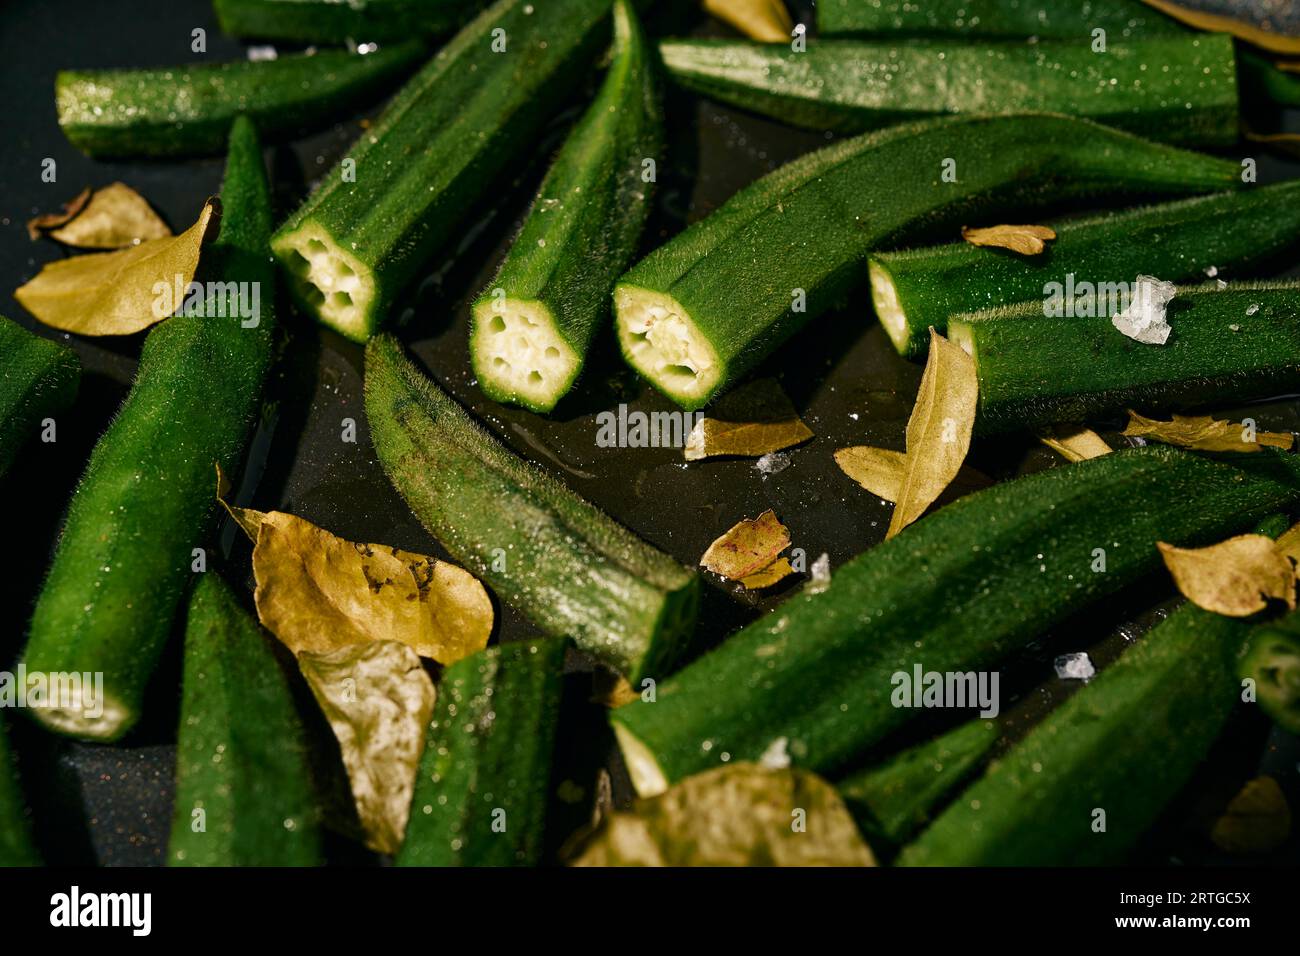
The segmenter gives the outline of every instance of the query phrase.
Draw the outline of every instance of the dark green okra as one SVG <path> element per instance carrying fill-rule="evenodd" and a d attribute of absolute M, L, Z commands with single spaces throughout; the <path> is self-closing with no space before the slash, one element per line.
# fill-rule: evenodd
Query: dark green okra
<path fill-rule="evenodd" d="M 11 320 L 0 315 L 0 353 L 5 359 L 0 373 L 0 476 L 4 475 L 13 463 L 20 448 L 36 436 L 43 419 L 71 405 L 78 389 L 81 367 L 76 355 L 67 347 L 34 334 Z"/>
<path fill-rule="evenodd" d="M 566 639 L 551 638 L 494 646 L 450 665 L 443 674 L 418 774 L 405 840 L 396 861 L 399 866 L 535 866 L 540 862 L 550 790 L 552 758 L 560 707 Z"/>
<path fill-rule="evenodd" d="M 32 710 L 33 715 L 54 730 L 85 739 L 116 740 L 139 718 L 142 693 L 194 578 L 195 550 L 206 545 L 214 508 L 214 463 L 235 473 L 260 403 L 261 389 L 272 360 L 274 273 L 265 250 L 271 227 L 271 201 L 260 145 L 252 123 L 242 117 L 234 123 L 222 195 L 221 233 L 200 264 L 203 274 L 236 286 L 238 301 L 216 290 L 199 315 L 177 314 L 148 332 L 132 390 L 92 453 L 88 467 L 72 499 L 55 555 L 33 616 L 24 659 L 28 672 L 103 673 L 103 714 L 89 715 L 80 700 Z"/>
<path fill-rule="evenodd" d="M 244 115 L 254 120 L 260 132 L 268 138 L 284 138 L 332 122 L 386 90 L 427 56 L 427 47 L 413 40 L 363 55 L 329 50 L 306 54 L 288 54 L 272 60 L 192 64 L 140 70 L 60 71 L 56 79 L 56 102 L 60 127 L 75 147 L 96 158 L 167 157 L 218 154 L 225 148 L 235 116 Z"/>
<path fill-rule="evenodd" d="M 793 598 L 659 684 L 654 703 L 632 702 L 609 713 L 637 791 L 651 795 L 683 777 L 727 760 L 757 760 L 780 738 L 797 765 L 825 774 L 843 770 L 918 711 L 894 705 L 895 675 L 915 672 L 966 673 L 987 669 L 1074 613 L 1162 566 L 1156 542 L 1196 545 L 1218 541 L 1300 500 L 1300 465 L 1293 456 L 1261 452 L 1221 462 L 1164 446 L 1127 450 L 1029 475 L 970 495 L 939 509 L 836 570 L 826 591 Z"/>
<path fill-rule="evenodd" d="M 1109 41 L 1183 32 L 1181 25 L 1138 0 L 1033 0 L 963 0 L 821 0 L 816 4 L 818 29 L 821 34 L 956 36 L 972 40 L 1029 38 L 1073 40 L 1090 45 L 1096 29 L 1103 29 Z"/>
<path fill-rule="evenodd" d="M 937 737 L 907 749 L 877 764 L 852 774 L 836 784 L 837 790 L 874 849 L 901 846 L 928 823 L 937 808 L 975 772 L 999 737 L 999 727 L 993 719 L 976 718 Z"/>
<path fill-rule="evenodd" d="M 470 348 L 475 372 L 484 391 L 495 399 L 548 413 L 577 379 L 595 334 L 609 316 L 612 285 L 634 255 L 648 211 L 662 139 L 662 123 L 654 83 L 652 58 L 629 0 L 616 0 L 612 63 L 599 93 L 569 137 L 544 180 L 523 227 L 494 280 L 474 306 Z"/>
<path fill-rule="evenodd" d="M 1249 678 L 1254 682 L 1256 699 L 1260 707 L 1282 729 L 1293 734 L 1300 734 L 1300 616 L 1293 614 L 1279 621 L 1262 624 L 1253 630 L 1237 661 L 1237 673 L 1243 679 Z"/>
<path fill-rule="evenodd" d="M 1164 345 L 1139 342 L 1117 330 L 1111 318 L 1120 309 L 1102 298 L 1047 304 L 1037 301 L 950 318 L 948 336 L 974 358 L 979 390 L 976 428 L 992 432 L 1079 421 L 1130 408 L 1146 413 L 1223 403 L 1236 404 L 1300 389 L 1300 281 L 1284 281 L 1211 284 L 1180 288 L 1166 311 L 1171 331 Z M 1142 295 L 1136 286 L 1129 291 L 1129 299 Z"/>
<path fill-rule="evenodd" d="M 290 276 L 294 293 L 308 313 L 352 340 L 364 342 L 379 326 L 394 298 L 448 238 L 457 234 L 465 214 L 515 158 L 535 148 L 534 136 L 607 41 L 611 0 L 499 0 L 466 26 L 396 94 L 380 118 L 273 237 L 272 248 Z"/>
<path fill-rule="evenodd" d="M 619 280 L 615 290 L 616 324 L 625 359 L 684 409 L 703 407 L 863 279 L 862 259 L 875 248 L 902 240 L 913 229 L 969 220 L 986 209 L 1005 214 L 1012 208 L 1102 194 L 1194 194 L 1242 185 L 1238 163 L 1151 143 L 1086 121 L 1035 113 L 1013 117 L 962 116 L 907 124 L 840 142 L 793 161 L 739 192 L 720 208 L 644 258 Z"/>
<path fill-rule="evenodd" d="M 665 40 L 659 45 L 665 69 L 675 82 L 692 91 L 794 125 L 846 133 L 861 132 L 905 120 L 962 113 L 1007 114 L 1038 111 L 1067 114 L 1135 132 L 1153 140 L 1187 145 L 1227 146 L 1239 138 L 1237 67 L 1233 41 L 1230 36 L 1187 33 L 1111 44 L 1103 56 L 1081 41 L 971 43 L 955 40 L 893 40 L 817 39 L 800 52 L 783 45 L 724 39 Z"/>
<path fill-rule="evenodd" d="M 377 456 L 387 475 L 421 522 L 459 562 L 548 635 L 572 637 L 576 644 L 638 686 L 642 677 L 662 678 L 692 634 L 699 597 L 699 576 L 627 530 L 540 468 L 514 455 L 451 398 L 413 365 L 392 335 L 375 336 L 366 349 L 365 407 Z"/>
<path fill-rule="evenodd" d="M 346 41 L 395 41 L 417 36 L 434 36 L 454 29 L 485 4 L 484 0 L 317 0 L 212 0 L 222 33 L 245 39 L 283 40 L 304 43 L 326 43 L 341 44 Z"/>
<path fill-rule="evenodd" d="M 32 843 L 26 803 L 14 769 L 3 719 L 0 719 L 0 867 L 39 866 L 41 861 Z"/>
<path fill-rule="evenodd" d="M 167 863 L 176 866 L 311 866 L 321 863 L 316 805 L 302 727 L 286 676 L 269 643 L 272 639 L 243 608 L 215 570 L 202 574 L 192 593 L 187 616 L 181 713 L 177 744 L 175 799 Z"/>
<path fill-rule="evenodd" d="M 899 353 L 912 358 L 927 352 L 930 326 L 945 334 L 950 316 L 1028 301 L 1043 301 L 1055 294 L 1071 298 L 1110 289 L 1143 273 L 1173 282 L 1192 282 L 1210 274 L 1236 277 L 1267 266 L 1300 241 L 1300 179 L 1289 182 L 1054 223 L 1056 236 L 1041 255 L 1027 256 L 964 242 L 872 255 L 867 263 L 876 313 Z"/>

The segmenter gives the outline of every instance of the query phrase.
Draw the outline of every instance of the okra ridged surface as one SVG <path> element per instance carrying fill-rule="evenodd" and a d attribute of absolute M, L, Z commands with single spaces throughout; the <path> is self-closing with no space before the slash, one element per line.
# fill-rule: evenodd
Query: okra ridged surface
<path fill-rule="evenodd" d="M 894 706 L 892 674 L 902 671 L 960 672 L 987 669 L 1081 609 L 1162 566 L 1156 541 L 1188 546 L 1214 543 L 1300 501 L 1300 467 L 1291 456 L 1265 452 L 1220 462 L 1163 446 L 1126 450 L 1017 479 L 958 499 L 836 569 L 826 591 L 797 595 L 658 685 L 655 703 L 633 701 L 609 714 L 635 785 L 646 796 L 685 776 L 730 760 L 757 760 L 780 738 L 797 765 L 822 773 L 838 772 L 918 712 Z M 1101 548 L 1105 571 L 1095 570 Z"/>
<path fill-rule="evenodd" d="M 491 397 L 542 412 L 550 411 L 578 377 L 594 337 L 611 313 L 610 294 L 615 281 L 634 255 L 647 215 L 662 144 L 662 123 L 653 75 L 653 58 L 630 2 L 619 0 L 614 5 L 614 39 L 612 61 L 601 89 L 569 136 L 541 186 L 527 218 L 497 275 L 474 306 L 470 356 L 482 389 Z"/>
<path fill-rule="evenodd" d="M 487 3 L 482 0 L 297 0 L 213 0 L 213 8 L 223 33 L 240 38 L 340 44 L 351 39 L 358 42 L 402 40 L 415 36 L 430 36 L 452 30 Z"/>
<path fill-rule="evenodd" d="M 1083 43 L 1092 41 L 1092 30 L 1102 28 L 1113 39 L 1183 32 L 1179 23 L 1137 0 L 924 0 L 820 0 L 816 5 L 818 27 L 821 34 L 916 35 L 960 36 L 968 39 L 1019 38 L 1031 37 L 1073 39 Z"/>
<path fill-rule="evenodd" d="M 363 342 L 378 328 L 395 296 L 457 230 L 465 215 L 505 168 L 534 148 L 534 136 L 593 62 L 607 40 L 611 0 L 499 0 L 455 35 L 392 99 L 382 115 L 274 236 L 272 247 L 287 273 L 300 305 L 321 322 L 353 340 Z"/>
<path fill-rule="evenodd" d="M 207 547 L 215 504 L 215 464 L 235 474 L 260 403 L 263 382 L 271 364 L 275 276 L 265 251 L 270 229 L 270 196 L 258 138 L 252 124 L 242 117 L 234 124 L 222 193 L 222 232 L 203 258 L 202 274 L 260 289 L 260 315 L 255 326 L 246 327 L 238 314 L 209 300 L 201 315 L 176 314 L 150 331 L 144 343 L 134 384 L 113 421 L 94 448 L 86 471 L 73 495 L 54 557 L 35 609 L 23 658 L 28 672 L 103 673 L 102 715 L 89 714 L 82 700 L 32 710 L 31 715 L 56 731 L 84 739 L 115 740 L 139 719 L 142 695 L 193 579 L 194 548 Z"/>
<path fill-rule="evenodd" d="M 972 219 L 975 215 L 1102 195 L 1187 195 L 1241 186 L 1241 167 L 1235 162 L 1157 144 L 1083 120 L 1043 113 L 1008 117 L 963 116 L 907 124 L 843 141 L 795 160 L 740 191 L 715 212 L 691 226 L 633 266 L 615 287 L 616 326 L 625 359 L 654 385 L 686 410 L 701 408 L 865 278 L 862 259 L 882 242 L 900 243 L 912 230 Z"/>

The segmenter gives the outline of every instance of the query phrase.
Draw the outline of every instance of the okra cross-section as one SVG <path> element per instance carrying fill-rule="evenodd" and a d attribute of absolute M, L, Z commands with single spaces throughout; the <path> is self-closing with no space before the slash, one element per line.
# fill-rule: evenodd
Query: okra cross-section
<path fill-rule="evenodd" d="M 863 257 L 884 243 L 896 243 L 917 227 L 959 223 L 985 210 L 999 211 L 1102 194 L 1197 194 L 1241 185 L 1239 164 L 1154 143 L 1082 120 L 1041 113 L 1006 117 L 968 116 L 911 123 L 840 142 L 791 162 L 739 192 L 714 213 L 691 226 L 630 269 L 614 288 L 619 343 L 629 364 L 685 409 L 701 408 L 864 278 Z"/>
<path fill-rule="evenodd" d="M 575 84 L 608 37 L 607 22 L 612 0 L 499 0 L 455 35 L 395 96 L 373 128 L 367 131 L 272 239 L 272 250 L 285 268 L 299 304 L 320 321 L 354 341 L 365 341 L 380 323 L 397 293 L 425 266 L 430 256 L 457 230 L 467 212 L 511 161 L 534 148 L 533 136 Z"/>

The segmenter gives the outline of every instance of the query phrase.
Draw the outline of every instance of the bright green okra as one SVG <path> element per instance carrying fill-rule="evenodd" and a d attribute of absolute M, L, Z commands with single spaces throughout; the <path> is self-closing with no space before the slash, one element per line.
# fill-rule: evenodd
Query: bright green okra
<path fill-rule="evenodd" d="M 296 710 L 288 680 L 269 643 L 274 639 L 259 627 L 215 570 L 203 574 L 192 592 L 187 616 L 181 713 L 177 744 L 175 800 L 167 863 L 174 866 L 313 866 L 322 862 L 315 801 L 302 724 Z"/>
<path fill-rule="evenodd" d="M 619 0 L 615 3 L 613 59 L 601 90 L 570 135 L 543 182 L 528 217 L 492 284 L 474 305 L 470 347 L 475 373 L 484 391 L 498 401 L 515 403 L 539 412 L 549 412 L 577 379 L 594 336 L 609 316 L 612 285 L 633 257 L 647 214 L 662 142 L 662 124 L 654 83 L 652 58 L 630 2 Z"/>
<path fill-rule="evenodd" d="M 239 115 L 249 116 L 267 138 L 285 138 L 338 120 L 349 111 L 368 102 L 412 70 L 428 53 L 419 40 L 392 45 L 364 55 L 329 50 L 306 54 L 287 54 L 273 60 L 191 64 L 140 70 L 61 71 L 56 78 L 56 101 L 59 123 L 72 145 L 95 158 L 158 157 L 217 155 L 225 148 L 233 121 Z"/>
<path fill-rule="evenodd" d="M 405 40 L 413 36 L 432 36 L 452 30 L 486 3 L 480 0 L 313 0 L 212 0 L 222 33 L 245 39 L 285 40 L 301 43 L 342 43 L 348 40 L 368 42 Z"/>
<path fill-rule="evenodd" d="M 72 499 L 49 573 L 37 602 L 23 659 L 29 673 L 102 673 L 103 701 L 74 700 L 30 711 L 39 720 L 60 733 L 92 740 L 116 740 L 138 720 L 144 687 L 157 662 L 193 578 L 198 549 L 206 545 L 215 503 L 214 464 L 235 473 L 255 417 L 272 356 L 274 273 L 265 251 L 270 232 L 271 200 L 259 141 L 251 123 L 242 117 L 233 126 L 222 197 L 223 215 L 220 235 L 201 263 L 202 274 L 235 286 L 237 297 L 209 298 L 199 315 L 177 314 L 148 332 L 132 390 L 92 453 L 88 467 Z"/>
<path fill-rule="evenodd" d="M 1086 121 L 1035 113 L 1013 117 L 964 116 L 907 124 L 840 142 L 793 161 L 742 190 L 714 212 L 647 256 L 620 279 L 615 290 L 616 325 L 624 356 L 633 367 L 683 408 L 696 409 L 708 403 L 864 278 L 861 261 L 871 250 L 903 239 L 913 230 L 966 220 L 988 209 L 1004 214 L 1023 206 L 1108 194 L 1194 194 L 1242 185 L 1238 163 L 1151 143 Z"/>
<path fill-rule="evenodd" d="M 80 363 L 71 349 L 30 332 L 11 320 L 0 315 L 0 355 L 4 355 L 4 364 L 0 372 L 0 477 L 6 473 L 23 445 L 35 438 L 44 418 L 71 405 L 75 398 L 81 374 Z"/>

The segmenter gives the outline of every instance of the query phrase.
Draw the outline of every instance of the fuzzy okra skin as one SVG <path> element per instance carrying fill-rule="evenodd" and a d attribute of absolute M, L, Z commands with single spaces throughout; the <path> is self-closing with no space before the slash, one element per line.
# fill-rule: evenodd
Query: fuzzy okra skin
<path fill-rule="evenodd" d="M 1009 117 L 961 116 L 906 124 L 842 141 L 793 161 L 737 193 L 720 208 L 647 256 L 621 278 L 615 289 L 616 324 L 624 358 L 648 380 L 686 410 L 701 408 L 854 286 L 862 274 L 861 259 L 881 244 L 896 243 L 914 229 L 971 220 L 973 215 L 1103 194 L 1187 195 L 1241 186 L 1239 164 L 1154 143 L 1086 121 L 1044 113 Z"/>
<path fill-rule="evenodd" d="M 884 846 L 901 846 L 928 822 L 936 808 L 973 773 L 1000 737 L 995 721 L 977 718 L 935 738 L 917 745 L 837 782 L 836 788 L 874 850 Z"/>
<path fill-rule="evenodd" d="M 903 849 L 897 863 L 907 866 L 1020 866 L 1099 865 L 1119 862 L 1191 776 L 1220 733 L 1242 690 L 1234 675 L 1234 658 L 1250 630 L 1249 622 L 1212 613 L 1188 604 L 1158 625 L 1103 672 L 1054 711 L 955 800 L 915 842 Z M 1105 811 L 1105 830 L 1096 830 L 1097 810 Z"/>
<path fill-rule="evenodd" d="M 454 663 L 444 671 L 418 774 L 406 836 L 395 862 L 401 866 L 536 866 L 541 861 L 553 752 L 560 707 L 566 640 L 559 637 L 497 645 Z"/>
<path fill-rule="evenodd" d="M 417 36 L 432 36 L 454 29 L 484 4 L 484 0 L 309 0 L 213 0 L 213 5 L 222 33 L 244 39 L 284 40 L 305 43 L 342 43 L 347 40 L 366 41 L 395 41 Z"/>
<path fill-rule="evenodd" d="M 1128 450 L 1030 475 L 969 495 L 927 516 L 836 570 L 825 592 L 796 596 L 658 685 L 656 702 L 628 704 L 609 713 L 635 787 L 647 796 L 690 774 L 728 760 L 756 760 L 781 737 L 796 764 L 826 775 L 842 769 L 917 712 L 894 704 L 897 673 L 982 671 L 1081 609 L 1162 566 L 1156 541 L 1192 545 L 1220 540 L 1300 500 L 1300 465 L 1293 457 L 1265 452 L 1220 462 L 1164 446 Z"/>
<path fill-rule="evenodd" d="M 1281 70 L 1267 59 L 1244 49 L 1238 53 L 1242 88 L 1251 93 L 1260 92 L 1275 104 L 1286 107 L 1300 107 L 1300 74 Z"/>
<path fill-rule="evenodd" d="M 1293 734 L 1300 734 L 1300 614 L 1294 613 L 1281 620 L 1261 625 L 1252 630 L 1247 643 L 1242 649 L 1236 665 L 1239 678 L 1254 680 L 1257 703 L 1281 729 Z"/>
<path fill-rule="evenodd" d="M 28 867 L 40 865 L 40 859 L 32 843 L 26 805 L 13 765 L 3 720 L 0 718 L 0 867 Z"/>
<path fill-rule="evenodd" d="M 614 7 L 613 60 L 599 93 L 569 137 L 544 180 L 523 227 L 491 285 L 474 305 L 469 351 L 483 392 L 498 401 L 517 404 L 538 412 L 550 412 L 577 379 L 594 336 L 609 314 L 611 288 L 634 254 L 648 212 L 653 179 L 646 179 L 647 164 L 660 161 L 662 124 L 654 83 L 652 58 L 629 0 L 617 0 Z"/>
<path fill-rule="evenodd" d="M 1040 255 L 1030 256 L 959 242 L 911 250 L 873 254 L 867 262 L 875 312 L 899 353 L 910 358 L 927 352 L 930 326 L 944 334 L 951 316 L 1032 300 L 1042 301 L 1054 282 L 1062 288 L 1094 289 L 1101 283 L 1131 282 L 1137 274 L 1156 275 L 1166 281 L 1181 282 L 1204 278 L 1207 269 L 1227 276 L 1266 266 L 1300 241 L 1300 179 L 1289 182 L 1127 210 L 1054 224 L 1057 236 Z"/>
<path fill-rule="evenodd" d="M 548 635 L 571 636 L 577 645 L 639 686 L 641 677 L 660 679 L 693 631 L 699 596 L 699 576 L 630 532 L 544 471 L 511 453 L 451 398 L 414 366 L 392 335 L 382 334 L 367 344 L 365 367 L 365 407 L 377 456 L 387 475 L 418 518 L 456 559 Z"/>
<path fill-rule="evenodd" d="M 240 61 L 136 70 L 59 71 L 55 89 L 59 125 L 73 145 L 94 158 L 168 157 L 218 155 L 225 148 L 235 116 L 248 115 L 267 138 L 284 138 L 337 120 L 341 114 L 366 103 L 413 70 L 428 52 L 419 40 L 392 45 L 364 55 L 329 50 L 308 54 L 287 54 L 270 61 Z"/>
<path fill-rule="evenodd" d="M 676 83 L 695 92 L 793 125 L 845 133 L 860 132 L 908 119 L 963 113 L 1060 112 L 1140 133 L 1150 139 L 1186 145 L 1223 146 L 1237 142 L 1239 134 L 1237 67 L 1231 36 L 1186 34 L 1113 44 L 1100 56 L 1087 43 L 1074 41 L 970 44 L 951 40 L 865 41 L 820 38 L 798 53 L 785 46 L 726 39 L 664 40 L 659 47 L 666 71 Z"/>
<path fill-rule="evenodd" d="M 0 477 L 6 473 L 23 445 L 35 436 L 44 418 L 69 406 L 74 401 L 80 380 L 81 368 L 75 353 L 65 346 L 29 332 L 17 323 L 0 315 L 0 354 L 5 358 L 0 374 Z"/>
<path fill-rule="evenodd" d="M 1249 401 L 1300 389 L 1300 280 L 1237 282 L 1221 288 L 1215 283 L 1179 288 L 1166 313 L 1172 332 L 1164 345 L 1143 344 L 1125 335 L 1111 324 L 1119 305 L 1106 305 L 1107 295 L 1061 303 L 1059 310 L 1036 301 L 951 318 L 948 327 L 949 338 L 974 358 L 979 390 L 976 428 L 987 433 L 1079 421 L 1130 407 L 1148 413 L 1174 408 Z"/>
<path fill-rule="evenodd" d="M 37 602 L 23 659 L 29 672 L 103 673 L 103 701 L 65 700 L 60 706 L 31 709 L 31 715 L 56 731 L 84 739 L 115 740 L 138 720 L 142 693 L 191 584 L 196 549 L 206 545 L 214 508 L 214 462 L 234 473 L 250 432 L 272 356 L 274 273 L 265 250 L 270 231 L 270 195 L 259 141 L 251 122 L 241 117 L 234 123 L 222 192 L 222 231 L 201 264 L 202 275 L 244 285 L 250 307 L 256 289 L 261 314 L 243 318 L 227 304 L 209 299 L 201 315 L 175 315 L 151 329 L 144 343 L 135 382 L 112 423 L 95 446 L 86 471 L 72 499 L 49 573 Z"/>
<path fill-rule="evenodd" d="M 1137 0 L 1091 0 L 1086 4 L 1071 0 L 913 0 L 821 0 L 816 5 L 819 34 L 957 36 L 973 40 L 1011 38 L 1068 39 L 1090 44 L 1095 29 L 1104 29 L 1111 40 L 1184 32 L 1180 24 Z"/>
<path fill-rule="evenodd" d="M 322 863 L 314 797 L 302 724 L 296 711 L 288 680 L 269 643 L 272 639 L 244 609 L 216 571 L 202 574 L 190 598 L 186 627 L 182 703 L 177 745 L 175 801 L 167 863 L 174 866 L 310 866 Z"/>
<path fill-rule="evenodd" d="M 274 236 L 271 247 L 288 274 L 296 298 L 313 317 L 354 341 L 363 342 L 377 329 L 394 298 L 460 224 L 464 216 L 514 158 L 532 148 L 534 135 L 607 41 L 611 0 L 499 0 L 468 24 L 397 93 L 375 125 L 363 133 L 350 152 Z"/>

